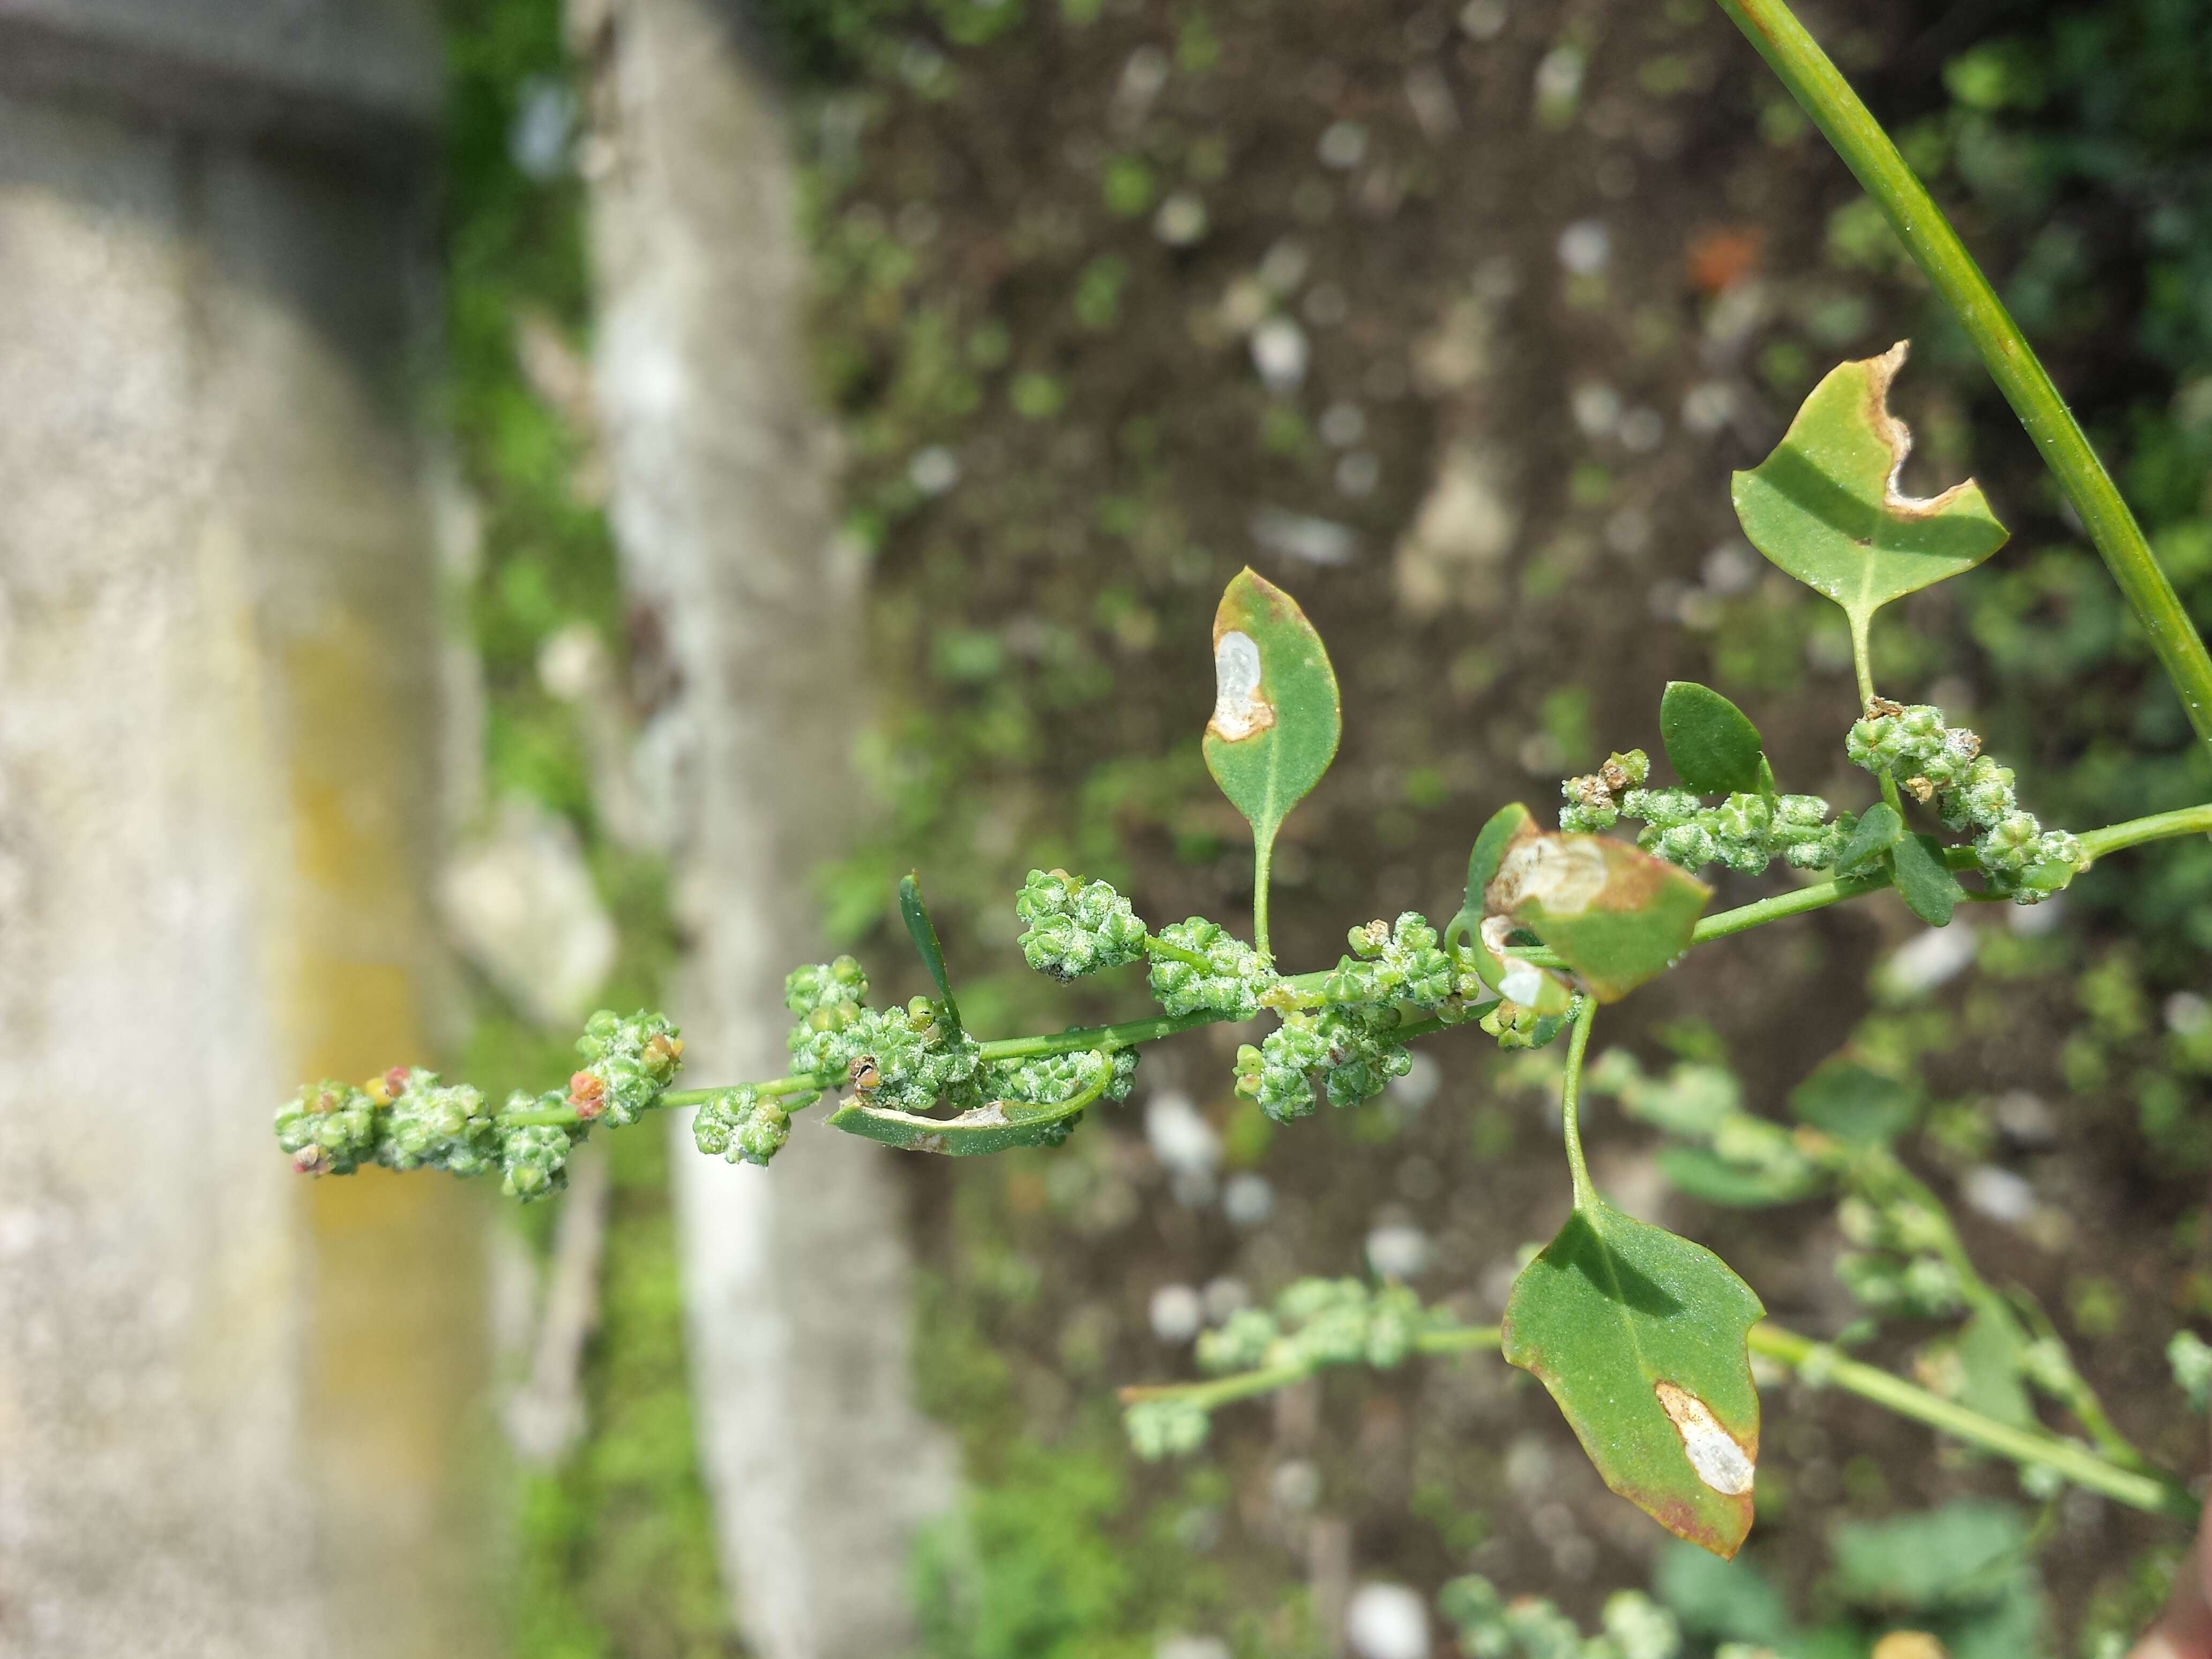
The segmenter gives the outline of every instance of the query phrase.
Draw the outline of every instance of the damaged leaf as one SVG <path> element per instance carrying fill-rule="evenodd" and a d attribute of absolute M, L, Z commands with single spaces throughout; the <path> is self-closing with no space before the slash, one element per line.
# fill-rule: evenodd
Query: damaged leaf
<path fill-rule="evenodd" d="M 1508 936 L 1515 926 L 1509 918 L 1487 915 L 1486 891 L 1509 847 L 1539 832 L 1527 806 L 1515 802 L 1496 811 L 1478 835 L 1471 852 L 1463 904 L 1443 932 L 1445 948 L 1465 953 L 1484 985 L 1504 999 L 1547 1017 L 1565 1013 L 1571 1000 L 1571 988 L 1555 974 L 1504 954 Z"/>
<path fill-rule="evenodd" d="M 1229 585 L 1218 608 L 1213 633 L 1218 702 L 1202 741 L 1206 765 L 1219 787 L 1250 823 L 1263 860 L 1284 817 L 1317 783 L 1334 758 L 1342 727 L 1337 681 L 1318 634 L 1291 596 L 1246 568 Z"/>
<path fill-rule="evenodd" d="M 1595 836 L 1538 833 L 1527 825 L 1506 848 L 1485 892 L 1488 912 L 1530 930 L 1562 959 L 1600 1003 L 1613 1002 L 1665 969 L 1690 946 L 1696 923 L 1711 896 L 1711 888 L 1670 863 L 1621 842 Z"/>
<path fill-rule="evenodd" d="M 1830 372 L 1807 398 L 1778 447 L 1755 469 L 1734 474 L 1731 495 L 1746 535 L 1769 561 L 1843 607 L 1861 638 L 1874 611 L 1890 601 L 1972 568 L 1994 553 L 2008 535 L 1971 478 L 1926 500 L 1902 495 L 1896 482 L 1912 441 L 1908 429 L 1887 408 L 1889 386 L 1905 361 L 1909 343 L 1901 341 L 1880 357 L 1844 363 Z"/>
<path fill-rule="evenodd" d="M 827 1126 L 899 1149 L 961 1156 L 988 1155 L 1015 1148 L 1058 1145 L 1064 1140 L 1091 1101 L 1088 1091 L 1069 1102 L 1041 1104 L 995 1101 L 948 1118 L 933 1118 L 855 1101 L 847 1103 L 828 1118 Z"/>
<path fill-rule="evenodd" d="M 1761 1413 L 1747 1359 L 1747 1332 L 1765 1312 L 1755 1293 L 1711 1251 L 1595 1200 L 1578 1206 L 1559 1233 L 1516 1280 L 1504 1316 L 1502 1345 L 1505 1359 L 1538 1376 L 1559 1407 L 1606 1484 L 1678 1535 L 1724 1558 L 1735 1556 L 1751 1525 Z"/>

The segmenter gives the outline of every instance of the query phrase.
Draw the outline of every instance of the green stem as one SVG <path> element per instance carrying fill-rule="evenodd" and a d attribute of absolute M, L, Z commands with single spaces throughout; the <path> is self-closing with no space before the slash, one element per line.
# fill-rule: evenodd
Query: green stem
<path fill-rule="evenodd" d="M 1269 901 L 1273 834 L 1272 830 L 1263 835 L 1255 833 L 1254 861 L 1255 872 L 1255 888 L 1253 905 L 1255 948 L 1264 963 L 1273 964 L 1269 939 Z"/>
<path fill-rule="evenodd" d="M 2082 833 L 2079 838 L 2086 853 L 2093 859 L 2149 842 L 2197 833 L 2212 835 L 2212 804 L 2157 814 Z"/>
<path fill-rule="evenodd" d="M 1328 1364 L 1358 1363 L 1303 1359 L 1199 1382 L 1126 1387 L 1118 1395 L 1123 1404 L 1164 1399 L 1179 1399 L 1209 1411 L 1221 1405 L 1271 1393 L 1304 1380 Z M 1502 1337 L 1500 1327 L 1451 1327 L 1425 1331 L 1414 1339 L 1414 1351 L 1428 1355 L 1443 1356 L 1480 1350 L 1497 1351 Z"/>
<path fill-rule="evenodd" d="M 1597 1005 L 1595 997 L 1579 997 L 1571 1035 L 1562 1090 L 1563 1128 L 1573 1188 L 1574 1207 L 1578 1211 L 1596 1207 L 1599 1201 L 1588 1171 L 1579 1129 L 1578 1109 L 1584 1060 Z"/>
<path fill-rule="evenodd" d="M 1135 1046 L 1225 1019 L 1210 1010 L 1179 1016 L 1163 1015 L 1067 1031 L 981 1043 L 981 1059 L 997 1060 Z M 1871 873 L 1818 883 L 1704 918 L 1692 932 L 1692 945 L 1704 944 L 1869 893 L 1889 885 L 1887 873 Z M 2081 834 L 2081 841 L 2093 857 L 2162 839 L 2212 831 L 2212 805 L 2145 817 Z M 835 1090 L 844 1079 L 811 1074 L 794 1074 L 749 1085 L 761 1094 L 775 1097 Z M 572 1109 L 531 1108 L 498 1114 L 497 1121 L 505 1126 L 571 1125 L 579 1121 Z M 680 1107 L 702 1104 L 733 1085 L 667 1092 L 654 1105 Z M 1395 1041 L 1407 1042 L 1465 1022 L 1427 1018 L 1407 1023 L 1393 1034 Z M 1512 947 L 1507 953 L 1544 967 L 1564 969 L 1567 964 L 1543 947 Z M 1279 981 L 1302 997 L 1319 991 L 1328 970 L 1318 970 Z M 1954 868 L 1972 868 L 1975 861 L 1970 847 L 1956 846 L 1945 849 Z"/>
<path fill-rule="evenodd" d="M 1872 617 L 1855 611 L 1848 612 L 1856 675 L 1863 717 L 1869 714 L 1875 700 L 1875 693 L 1871 670 L 1869 629 Z"/>
<path fill-rule="evenodd" d="M 1722 9 L 1753 43 L 1860 182 L 1954 313 L 2072 503 L 2178 691 L 2200 740 L 2212 751 L 2212 659 L 2122 495 L 2019 327 L 1941 211 L 1883 130 L 1784 0 L 1717 0 Z"/>
<path fill-rule="evenodd" d="M 2181 1485 L 2161 1474 L 2120 1468 L 2079 1443 L 2040 1431 L 2006 1425 L 1875 1367 L 1845 1358 L 1827 1346 L 1765 1322 L 1749 1333 L 1750 1351 L 1793 1367 L 1809 1382 L 1833 1384 L 1894 1413 L 2016 1462 L 2050 1468 L 2076 1484 L 2142 1510 L 2191 1522 L 2197 1518 L 2200 1504 Z"/>

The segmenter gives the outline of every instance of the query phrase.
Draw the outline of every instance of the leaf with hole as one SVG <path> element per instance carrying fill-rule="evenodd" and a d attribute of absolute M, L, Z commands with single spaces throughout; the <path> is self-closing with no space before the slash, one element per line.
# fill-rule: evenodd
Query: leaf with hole
<path fill-rule="evenodd" d="M 1965 892 L 1948 867 L 1942 847 L 1932 836 L 1916 834 L 1901 836 L 1891 849 L 1897 890 L 1915 915 L 1932 927 L 1943 927 L 1950 921 L 1955 905 L 1965 898 Z"/>
<path fill-rule="evenodd" d="M 1504 1317 L 1501 1346 L 1506 1359 L 1542 1380 L 1608 1487 L 1638 1505 L 1676 1534 L 1723 1557 L 1733 1557 L 1750 1528 L 1759 1432 L 1759 1402 L 1748 1365 L 1747 1332 L 1765 1312 L 1755 1293 L 1710 1250 L 1595 1201 L 1581 1206 L 1514 1284 Z"/>
<path fill-rule="evenodd" d="M 1905 361 L 1909 343 L 1900 342 L 1882 356 L 1842 364 L 1829 373 L 1808 397 L 1778 448 L 1759 467 L 1733 475 L 1732 499 L 1746 535 L 1768 560 L 1843 607 L 1861 638 L 1871 617 L 1883 604 L 1974 568 L 1996 550 L 2008 534 L 1971 478 L 1926 500 L 1905 496 L 1898 489 L 1898 477 L 1911 446 L 1911 434 L 1887 407 L 1891 384 Z"/>
<path fill-rule="evenodd" d="M 1218 609 L 1212 634 L 1218 698 L 1201 745 L 1207 767 L 1224 793 L 1248 820 L 1264 857 L 1286 814 L 1321 781 L 1336 753 L 1342 726 L 1337 681 L 1319 635 L 1291 597 L 1247 568 L 1229 584 Z"/>
<path fill-rule="evenodd" d="M 1664 970 L 1689 947 L 1698 919 L 1711 896 L 1711 889 L 1672 864 L 1620 841 L 1593 836 L 1540 833 L 1526 825 L 1507 847 L 1486 890 L 1486 904 L 1492 917 L 1504 917 L 1534 933 L 1568 965 L 1600 1003 L 1613 1002 Z"/>
<path fill-rule="evenodd" d="M 1663 694 L 1659 716 L 1662 743 L 1672 768 L 1683 785 L 1701 794 L 1759 793 L 1771 787 L 1771 774 L 1763 770 L 1763 741 L 1756 726 L 1729 699 L 1704 685 L 1689 682 L 1669 682 Z"/>
<path fill-rule="evenodd" d="M 898 893 L 902 917 L 908 933 L 939 994 L 953 1037 L 957 1040 L 961 1030 L 960 1016 L 950 985 L 941 946 L 921 892 L 917 872 L 910 872 L 900 880 Z"/>

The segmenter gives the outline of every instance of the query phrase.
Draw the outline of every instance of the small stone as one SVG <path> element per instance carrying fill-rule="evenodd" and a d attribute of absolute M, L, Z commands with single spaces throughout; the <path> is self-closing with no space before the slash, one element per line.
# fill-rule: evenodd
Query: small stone
<path fill-rule="evenodd" d="M 1427 1659 L 1432 1649 L 1426 1601 L 1407 1585 L 1376 1582 L 1362 1586 L 1352 1597 L 1346 1611 L 1345 1636 L 1351 1649 L 1363 1659 Z"/>
<path fill-rule="evenodd" d="M 1224 1213 L 1232 1224 L 1243 1228 L 1255 1228 L 1267 1221 L 1273 1210 L 1274 1196 L 1272 1187 L 1264 1176 L 1246 1171 L 1232 1176 L 1226 1184 L 1221 1201 Z"/>
<path fill-rule="evenodd" d="M 1172 1345 L 1188 1343 L 1196 1336 L 1204 1325 L 1205 1306 L 1200 1292 L 1186 1284 L 1170 1284 L 1156 1288 L 1149 1302 L 1148 1315 L 1151 1328 L 1160 1341 Z"/>

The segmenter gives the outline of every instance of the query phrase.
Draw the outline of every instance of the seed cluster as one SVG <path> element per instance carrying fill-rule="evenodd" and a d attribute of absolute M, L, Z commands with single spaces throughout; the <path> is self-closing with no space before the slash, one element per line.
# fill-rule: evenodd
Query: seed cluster
<path fill-rule="evenodd" d="M 1613 828 L 1623 817 L 1643 823 L 1638 846 L 1692 872 L 1712 862 L 1747 875 L 1761 872 L 1778 857 L 1796 868 L 1819 869 L 1832 865 L 1856 821 L 1850 814 L 1831 821 L 1829 803 L 1814 795 L 1736 793 L 1713 806 L 1687 788 L 1644 788 L 1650 768 L 1647 755 L 1639 750 L 1613 755 L 1598 773 L 1563 781 L 1559 827 L 1568 833 L 1595 833 Z"/>
<path fill-rule="evenodd" d="M 1258 1013 L 1261 998 L 1275 977 L 1256 951 L 1216 922 L 1196 917 L 1161 928 L 1157 942 L 1169 951 L 1153 950 L 1148 982 L 1153 994 L 1168 1013 L 1177 1017 L 1208 1012 L 1227 1020 L 1248 1019 Z"/>
<path fill-rule="evenodd" d="M 1973 848 L 1978 867 L 1993 889 L 2021 903 L 2034 903 L 2066 886 L 2088 863 L 2078 838 L 2066 831 L 2044 830 L 2034 815 L 2019 807 L 2013 771 L 1983 753 L 1980 738 L 1967 728 L 1946 726 L 1942 709 L 1932 705 L 1904 706 L 1879 700 L 1848 734 L 1845 752 L 1854 765 L 1894 780 L 1902 790 L 1923 804 L 1933 802 L 1946 828 L 1976 835 Z"/>
<path fill-rule="evenodd" d="M 1105 881 L 1086 881 L 1059 869 L 1048 872 L 1032 869 L 1017 898 L 1016 914 L 1028 927 L 1018 941 L 1030 966 L 1063 982 L 1138 960 L 1143 955 L 1146 930 L 1127 899 Z"/>
<path fill-rule="evenodd" d="M 641 1010 L 625 1018 L 604 1009 L 592 1016 L 576 1047 L 585 1066 L 572 1076 L 568 1090 L 537 1097 L 518 1091 L 495 1113 L 473 1085 L 446 1083 L 428 1069 L 397 1067 L 358 1086 L 328 1079 L 304 1089 L 275 1114 L 276 1139 L 302 1173 L 347 1175 L 370 1163 L 397 1170 L 436 1169 L 465 1177 L 498 1172 L 507 1195 L 529 1200 L 562 1190 L 570 1153 L 596 1121 L 628 1125 L 657 1103 L 679 1067 L 683 1045 L 678 1029 L 662 1015 Z M 568 1121 L 535 1123 L 514 1121 L 523 1113 L 556 1115 Z"/>
<path fill-rule="evenodd" d="M 765 1096 L 750 1085 L 741 1085 L 720 1092 L 698 1108 L 693 1125 L 696 1145 L 704 1155 L 723 1157 L 728 1163 L 747 1163 L 765 1167 L 790 1139 L 790 1115 L 781 1098 Z"/>

